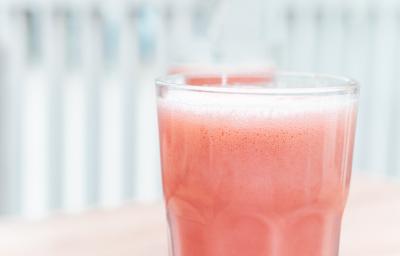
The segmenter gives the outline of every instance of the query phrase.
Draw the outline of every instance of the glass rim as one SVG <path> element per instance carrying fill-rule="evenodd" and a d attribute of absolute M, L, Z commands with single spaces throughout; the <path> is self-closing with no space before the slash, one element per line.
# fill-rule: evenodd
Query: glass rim
<path fill-rule="evenodd" d="M 358 94 L 359 90 L 359 83 L 354 79 L 347 77 L 322 73 L 300 72 L 287 71 L 273 72 L 249 72 L 247 71 L 243 72 L 237 71 L 239 72 L 185 72 L 177 74 L 166 75 L 158 78 L 155 80 L 156 88 L 164 87 L 169 89 L 178 90 L 203 92 L 232 94 L 248 94 L 271 95 L 329 95 L 352 94 Z M 259 86 L 249 87 L 229 86 L 229 83 L 222 86 L 217 86 L 208 84 L 196 85 L 180 81 L 187 76 L 196 76 L 200 77 L 213 76 L 218 76 L 222 78 L 226 77 L 229 75 L 241 75 L 246 76 L 250 75 L 267 76 L 274 78 L 290 78 L 307 79 L 310 81 L 320 81 L 321 83 L 319 86 L 291 87 L 261 87 Z M 327 85 L 323 85 L 322 81 L 334 81 L 338 84 L 331 86 Z M 242 85 L 246 85 L 245 81 Z M 254 85 L 256 83 L 249 83 Z"/>

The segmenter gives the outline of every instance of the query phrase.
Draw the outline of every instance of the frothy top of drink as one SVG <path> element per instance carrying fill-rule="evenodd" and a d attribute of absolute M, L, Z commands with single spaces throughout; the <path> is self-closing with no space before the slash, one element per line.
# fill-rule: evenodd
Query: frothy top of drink
<path fill-rule="evenodd" d="M 305 113 L 316 113 L 336 111 L 340 108 L 352 106 L 357 99 L 352 95 L 274 95 L 252 94 L 225 93 L 184 90 L 167 90 L 159 99 L 159 103 L 161 107 L 165 107 L 171 110 L 182 111 L 189 111 L 194 114 L 225 114 L 258 115 L 271 117 Z"/>

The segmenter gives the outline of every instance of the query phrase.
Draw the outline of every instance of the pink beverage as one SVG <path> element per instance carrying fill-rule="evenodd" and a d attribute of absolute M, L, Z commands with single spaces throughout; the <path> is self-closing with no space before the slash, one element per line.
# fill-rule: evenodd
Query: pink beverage
<path fill-rule="evenodd" d="M 283 74 L 276 77 L 266 76 L 260 80 L 260 75 L 233 75 L 218 79 L 214 76 L 171 76 L 158 81 L 158 106 L 164 194 L 170 230 L 171 255 L 176 256 L 338 256 L 340 223 L 348 192 L 351 171 L 358 87 L 350 80 L 326 76 L 317 76 L 301 74 Z"/>

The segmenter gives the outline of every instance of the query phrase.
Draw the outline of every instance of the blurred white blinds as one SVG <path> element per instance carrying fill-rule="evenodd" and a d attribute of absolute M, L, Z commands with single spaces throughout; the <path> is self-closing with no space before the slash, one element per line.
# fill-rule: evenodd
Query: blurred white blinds
<path fill-rule="evenodd" d="M 246 46 L 253 56 L 268 60 L 283 69 L 344 74 L 359 79 L 362 87 L 355 165 L 356 169 L 381 175 L 397 176 L 400 172 L 400 94 L 399 83 L 400 1 L 320 1 L 316 0 L 248 1 L 177 1 L 43 1 L 1 0 L 0 5 L 0 211 L 7 214 L 22 214 L 32 217 L 42 216 L 54 209 L 63 209 L 74 212 L 93 206 L 115 206 L 129 199 L 147 200 L 160 197 L 160 180 L 157 141 L 156 114 L 153 78 L 166 71 L 167 62 L 232 60 L 229 54 L 246 55 Z M 245 8 L 244 3 L 257 8 Z M 246 28 L 255 29 L 241 34 Z"/>

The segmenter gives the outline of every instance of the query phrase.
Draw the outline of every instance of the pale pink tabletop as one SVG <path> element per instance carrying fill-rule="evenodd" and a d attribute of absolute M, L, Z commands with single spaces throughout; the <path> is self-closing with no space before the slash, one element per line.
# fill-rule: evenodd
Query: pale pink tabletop
<path fill-rule="evenodd" d="M 110 210 L 95 210 L 77 215 L 58 215 L 41 221 L 31 222 L 16 220 L 0 220 L 0 255 L 13 256 L 62 256 L 133 256 L 167 256 L 166 227 L 161 202 L 153 204 L 132 204 L 122 208 Z M 400 256 L 400 183 L 390 183 L 380 180 L 373 180 L 354 177 L 350 196 L 344 219 L 341 243 L 341 256 Z"/>

